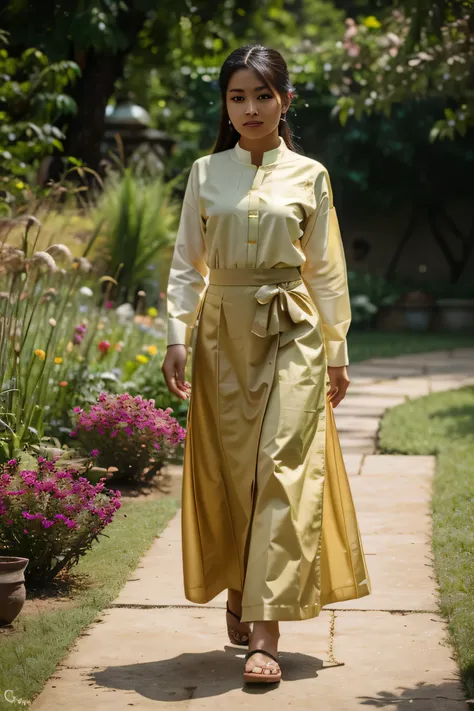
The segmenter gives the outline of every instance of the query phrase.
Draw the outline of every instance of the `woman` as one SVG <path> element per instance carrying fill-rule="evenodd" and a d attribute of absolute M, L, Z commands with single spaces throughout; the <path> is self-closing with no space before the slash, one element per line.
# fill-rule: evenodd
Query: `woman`
<path fill-rule="evenodd" d="M 194 161 L 187 185 L 168 285 L 168 350 L 162 367 L 170 391 L 185 400 L 190 388 L 184 379 L 188 345 L 192 345 L 192 389 L 188 417 L 183 480 L 182 525 L 185 593 L 188 600 L 203 604 L 228 589 L 227 626 L 232 643 L 249 645 L 244 674 L 245 681 L 277 682 L 282 678 L 277 659 L 280 620 L 301 620 L 317 616 L 325 603 L 363 597 L 371 592 L 356 519 L 332 412 L 345 396 L 348 385 L 346 336 L 351 318 L 345 260 L 327 171 L 321 164 L 295 152 L 286 118 L 293 94 L 285 61 L 277 51 L 253 44 L 234 51 L 223 64 L 220 75 L 222 103 L 219 130 L 213 154 Z"/>

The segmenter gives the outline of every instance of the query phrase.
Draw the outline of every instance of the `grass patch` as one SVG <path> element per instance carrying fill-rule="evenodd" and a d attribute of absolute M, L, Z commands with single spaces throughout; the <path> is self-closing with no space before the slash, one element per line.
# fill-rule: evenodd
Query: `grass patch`
<path fill-rule="evenodd" d="M 393 357 L 405 354 L 447 350 L 458 348 L 474 348 L 474 337 L 449 332 L 439 333 L 419 333 L 411 331 L 392 333 L 369 331 L 359 331 L 351 329 L 348 336 L 348 345 L 350 362 L 354 363 L 371 358 Z"/>
<path fill-rule="evenodd" d="M 434 482 L 433 511 L 433 547 L 436 573 L 440 590 L 440 605 L 442 614 L 446 617 L 467 693 L 469 698 L 474 698 L 474 477 L 474 388 L 467 387 L 459 390 L 430 395 L 396 407 L 389 411 L 382 421 L 379 446 L 383 453 L 426 455 L 436 455 L 436 473 Z"/>
<path fill-rule="evenodd" d="M 41 691 L 44 684 L 83 629 L 94 620 L 98 613 L 112 602 L 143 555 L 158 534 L 162 532 L 177 509 L 177 502 L 171 498 L 146 502 L 124 501 L 113 522 L 105 529 L 109 538 L 102 537 L 73 570 L 73 586 L 70 596 L 73 604 L 66 609 L 48 611 L 29 615 L 20 614 L 13 624 L 13 632 L 0 636 L 0 698 L 3 702 L 3 691 L 10 688 L 18 699 L 30 700 Z M 19 704 L 8 703 L 8 709 L 25 708 Z"/>

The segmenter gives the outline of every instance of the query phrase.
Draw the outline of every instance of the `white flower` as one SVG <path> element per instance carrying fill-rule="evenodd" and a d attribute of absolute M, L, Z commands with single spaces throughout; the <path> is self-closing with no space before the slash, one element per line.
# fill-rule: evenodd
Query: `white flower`
<path fill-rule="evenodd" d="M 86 286 L 82 286 L 79 291 L 81 295 L 88 297 L 92 297 L 93 295 L 93 290 Z"/>
<path fill-rule="evenodd" d="M 330 72 L 332 69 L 332 64 L 328 62 L 326 62 L 323 67 L 325 72 Z"/>
<path fill-rule="evenodd" d="M 132 320 L 135 314 L 134 310 L 131 304 L 127 303 L 124 303 L 116 309 L 116 313 L 119 320 L 121 324 L 123 324 L 130 320 Z"/>
<path fill-rule="evenodd" d="M 54 318 L 50 318 L 48 322 L 50 326 L 54 328 L 57 324 L 56 320 Z"/>

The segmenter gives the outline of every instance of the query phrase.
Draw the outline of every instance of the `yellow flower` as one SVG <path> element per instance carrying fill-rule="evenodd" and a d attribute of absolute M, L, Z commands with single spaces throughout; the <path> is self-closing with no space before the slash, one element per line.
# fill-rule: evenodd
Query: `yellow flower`
<path fill-rule="evenodd" d="M 54 363 L 58 365 L 62 364 L 63 360 L 63 358 L 61 357 L 57 357 L 54 359 Z"/>
<path fill-rule="evenodd" d="M 150 307 L 147 311 L 148 315 L 153 318 L 155 318 L 158 314 L 158 312 L 156 308 L 154 307 Z"/>
<path fill-rule="evenodd" d="M 381 27 L 381 23 L 379 22 L 375 16 L 369 16 L 364 19 L 364 25 L 369 28 L 372 29 L 378 29 Z"/>
<path fill-rule="evenodd" d="M 25 184 L 21 181 L 17 181 L 16 184 L 16 188 L 20 190 L 24 189 L 25 188 Z"/>
<path fill-rule="evenodd" d="M 141 354 L 136 355 L 136 359 L 139 363 L 144 364 L 148 363 L 148 358 L 145 356 Z"/>
<path fill-rule="evenodd" d="M 158 351 L 158 349 L 156 345 L 150 345 L 145 348 L 145 349 L 151 357 L 152 356 L 156 355 Z"/>
<path fill-rule="evenodd" d="M 37 349 L 34 351 L 34 355 L 37 356 L 40 360 L 44 361 L 46 356 L 45 350 Z"/>

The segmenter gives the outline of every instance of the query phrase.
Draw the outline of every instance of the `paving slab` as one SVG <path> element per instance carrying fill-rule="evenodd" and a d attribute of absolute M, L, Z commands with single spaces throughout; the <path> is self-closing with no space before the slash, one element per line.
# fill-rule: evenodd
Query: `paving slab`
<path fill-rule="evenodd" d="M 349 378 L 363 376 L 371 379 L 384 380 L 393 379 L 400 376 L 423 376 L 424 372 L 424 366 L 411 364 L 385 362 L 383 363 L 366 362 L 348 367 Z"/>
<path fill-rule="evenodd" d="M 352 478 L 350 482 L 352 494 L 357 512 L 384 512 L 397 514 L 402 521 L 405 513 L 417 512 L 421 516 L 430 512 L 431 492 L 430 482 L 420 477 L 413 476 L 375 477 L 368 478 L 363 475 Z"/>
<path fill-rule="evenodd" d="M 464 377 L 458 380 L 451 379 L 442 379 L 432 380 L 430 377 L 430 391 L 434 393 L 452 390 L 456 390 L 463 387 L 470 386 L 474 385 L 474 376 L 472 377 Z"/>
<path fill-rule="evenodd" d="M 343 457 L 346 470 L 349 476 L 356 476 L 360 475 L 362 464 L 364 458 L 364 454 L 351 454 L 344 451 Z"/>
<path fill-rule="evenodd" d="M 367 393 L 362 389 L 357 392 L 353 392 L 352 387 L 345 398 L 336 409 L 342 411 L 346 407 L 358 408 L 361 414 L 365 414 L 368 410 L 378 409 L 381 415 L 387 409 L 394 407 L 405 402 L 406 400 L 405 396 L 397 395 L 382 395 L 377 392 L 373 393 Z"/>
<path fill-rule="evenodd" d="M 341 412 L 340 414 L 336 414 L 335 418 L 338 432 L 341 434 L 347 432 L 375 435 L 379 429 L 380 419 L 376 417 L 358 417 L 354 415 L 352 416 Z M 337 413 L 338 408 L 336 408 L 335 413 Z"/>
<path fill-rule="evenodd" d="M 375 446 L 375 437 L 353 437 L 349 435 L 347 436 L 342 435 L 340 438 L 341 447 L 347 452 L 353 454 L 369 454 L 374 452 Z"/>
<path fill-rule="evenodd" d="M 124 586 L 113 604 L 122 607 L 128 605 L 139 605 L 151 607 L 170 606 L 203 607 L 186 600 L 183 588 L 183 573 L 181 553 L 181 515 L 178 511 L 160 538 L 156 539 L 149 550 L 142 558 L 138 566 Z M 222 593 L 212 600 L 212 605 L 224 609 L 226 605 L 226 594 Z"/>
<path fill-rule="evenodd" d="M 364 457 L 361 470 L 361 475 L 366 476 L 397 477 L 401 475 L 406 476 L 426 477 L 430 478 L 434 475 L 435 467 L 435 460 L 433 456 L 415 455 L 368 455 Z"/>
<path fill-rule="evenodd" d="M 437 612 L 438 608 L 435 588 L 433 584 L 432 556 L 429 536 L 411 532 L 402 532 L 398 534 L 377 532 L 373 534 L 363 534 L 362 539 L 373 592 L 368 596 L 358 599 L 327 605 L 324 609 L 406 611 L 411 612 L 430 611 Z"/>
<path fill-rule="evenodd" d="M 421 378 L 399 378 L 389 381 L 385 381 L 375 384 L 371 384 L 364 386 L 360 386 L 351 384 L 351 389 L 354 394 L 374 394 L 380 397 L 395 396 L 404 396 L 411 399 L 421 397 L 429 394 L 429 383 L 427 377 Z"/>

